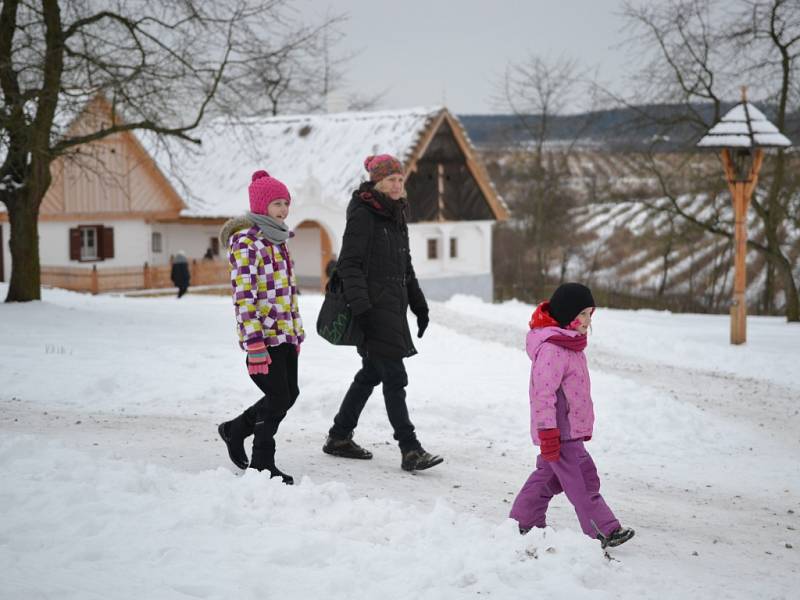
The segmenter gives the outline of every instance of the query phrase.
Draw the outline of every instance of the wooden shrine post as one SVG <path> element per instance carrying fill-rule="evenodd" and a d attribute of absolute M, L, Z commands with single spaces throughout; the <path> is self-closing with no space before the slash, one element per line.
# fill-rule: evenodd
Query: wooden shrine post
<path fill-rule="evenodd" d="M 730 342 L 736 345 L 746 343 L 746 287 L 747 213 L 764 158 L 764 148 L 789 148 L 792 142 L 754 106 L 747 101 L 747 88 L 743 86 L 741 103 L 732 108 L 697 142 L 697 147 L 721 150 L 721 157 L 734 208 L 734 241 L 735 245 L 733 298 L 730 311 L 731 317 Z"/>
<path fill-rule="evenodd" d="M 731 319 L 730 342 L 736 345 L 744 343 L 746 339 L 746 319 L 747 311 L 745 291 L 746 290 L 747 213 L 763 160 L 764 152 L 761 148 L 745 151 L 751 154 L 752 161 L 735 162 L 733 152 L 743 152 L 723 147 L 721 154 L 727 181 L 732 197 L 735 218 L 734 241 L 735 245 L 733 301 L 730 311 Z M 750 162 L 749 168 L 746 173 L 741 173 L 742 162 Z"/>

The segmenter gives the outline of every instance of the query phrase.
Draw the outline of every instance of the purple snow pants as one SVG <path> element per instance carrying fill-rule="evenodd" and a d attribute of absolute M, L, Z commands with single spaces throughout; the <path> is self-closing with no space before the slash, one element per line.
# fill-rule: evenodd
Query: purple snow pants
<path fill-rule="evenodd" d="M 546 523 L 545 515 L 549 502 L 553 496 L 563 491 L 574 507 L 582 529 L 585 534 L 595 539 L 598 533 L 605 535 L 612 533 L 620 524 L 599 493 L 600 483 L 595 464 L 585 448 L 583 440 L 561 441 L 560 458 L 555 462 L 546 462 L 540 454 L 537 458 L 536 469 L 529 477 L 516 497 L 509 516 L 516 520 L 521 528 L 545 527 Z"/>

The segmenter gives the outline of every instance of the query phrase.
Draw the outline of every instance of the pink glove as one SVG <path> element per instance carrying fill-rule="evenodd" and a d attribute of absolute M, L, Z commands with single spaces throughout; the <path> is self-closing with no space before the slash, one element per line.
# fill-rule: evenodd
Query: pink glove
<path fill-rule="evenodd" d="M 301 346 L 302 345 L 298 344 L 296 346 L 296 352 L 298 357 L 301 351 Z"/>
<path fill-rule="evenodd" d="M 252 375 L 260 374 L 267 375 L 269 371 L 269 364 L 272 362 L 266 347 L 263 341 L 259 341 L 246 344 L 248 373 Z"/>

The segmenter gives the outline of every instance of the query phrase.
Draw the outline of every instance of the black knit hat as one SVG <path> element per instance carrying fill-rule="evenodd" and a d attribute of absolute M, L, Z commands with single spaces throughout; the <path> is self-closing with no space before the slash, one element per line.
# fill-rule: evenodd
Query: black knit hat
<path fill-rule="evenodd" d="M 552 295 L 550 299 L 550 314 L 558 323 L 562 327 L 567 327 L 577 316 L 580 312 L 589 307 L 595 307 L 595 301 L 589 288 L 579 283 L 566 283 L 559 286 Z"/>

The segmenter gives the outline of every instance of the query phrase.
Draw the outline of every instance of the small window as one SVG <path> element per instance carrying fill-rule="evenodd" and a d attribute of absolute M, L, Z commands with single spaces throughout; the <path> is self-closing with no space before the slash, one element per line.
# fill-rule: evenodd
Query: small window
<path fill-rule="evenodd" d="M 98 257 L 99 238 L 98 233 L 98 227 L 81 227 L 80 230 L 80 260 L 85 261 L 92 260 L 96 260 Z"/>
<path fill-rule="evenodd" d="M 153 253 L 160 253 L 163 251 L 162 246 L 162 234 L 159 232 L 153 232 L 151 238 L 151 249 Z"/>
<path fill-rule="evenodd" d="M 438 239 L 427 239 L 427 258 L 430 260 L 434 260 L 438 259 Z"/>
<path fill-rule="evenodd" d="M 458 247 L 457 238 L 450 238 L 449 242 L 450 250 L 449 254 L 450 258 L 458 258 Z"/>
<path fill-rule="evenodd" d="M 220 245 L 218 237 L 213 237 L 211 238 L 210 239 L 210 248 L 211 246 L 213 256 L 219 256 L 220 252 Z"/>
<path fill-rule="evenodd" d="M 81 261 L 94 261 L 114 258 L 114 232 L 113 227 L 105 227 L 101 225 L 80 225 L 69 230 L 69 252 L 70 260 Z"/>

